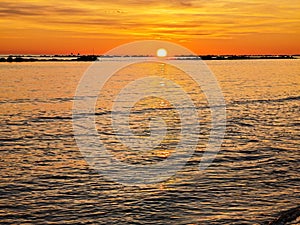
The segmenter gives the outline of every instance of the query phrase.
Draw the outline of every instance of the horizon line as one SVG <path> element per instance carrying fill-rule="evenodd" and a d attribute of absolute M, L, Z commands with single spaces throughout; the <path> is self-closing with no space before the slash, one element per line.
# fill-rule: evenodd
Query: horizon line
<path fill-rule="evenodd" d="M 106 54 L 90 54 L 92 53 L 80 54 L 81 53 L 75 54 L 72 53 L 68 54 L 43 54 L 45 53 L 39 54 L 32 54 L 8 53 L 0 53 L 0 56 L 13 56 L 11 57 L 20 56 L 58 56 L 56 57 L 65 56 L 71 57 L 86 56 L 99 56 L 97 57 L 106 56 L 110 56 L 119 57 L 130 56 L 149 57 L 153 57 L 153 55 L 133 54 L 112 55 Z M 174 55 L 174 57 L 179 56 L 183 57 L 184 56 L 190 57 L 201 56 L 300 56 L 300 53 L 297 53 L 293 54 L 200 54 L 180 55 Z"/>

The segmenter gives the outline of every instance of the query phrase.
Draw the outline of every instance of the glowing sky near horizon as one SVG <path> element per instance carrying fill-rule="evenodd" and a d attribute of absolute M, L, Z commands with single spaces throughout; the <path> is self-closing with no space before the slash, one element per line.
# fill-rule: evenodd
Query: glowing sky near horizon
<path fill-rule="evenodd" d="M 181 44 L 199 54 L 293 54 L 300 53 L 300 0 L 275 0 L 271 1 L 263 0 L 134 0 L 67 0 L 63 1 L 45 0 L 25 0 L 15 1 L 1 0 L 0 5 L 0 54 L 62 54 L 77 53 L 86 54 L 94 52 L 101 54 L 120 44 L 136 40 L 145 40 L 156 39 L 170 41 Z"/>

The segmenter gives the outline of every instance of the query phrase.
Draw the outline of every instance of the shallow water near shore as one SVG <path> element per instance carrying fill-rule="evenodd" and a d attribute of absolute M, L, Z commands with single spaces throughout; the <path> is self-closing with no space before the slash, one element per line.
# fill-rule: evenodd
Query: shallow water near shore
<path fill-rule="evenodd" d="M 144 76 L 158 73 L 168 78 L 176 80 L 192 98 L 199 113 L 199 122 L 201 129 L 197 150 L 183 169 L 165 182 L 141 186 L 125 186 L 111 181 L 91 168 L 84 159 L 75 142 L 72 125 L 72 104 L 77 85 L 90 63 L 73 62 L 0 63 L 1 92 L 0 99 L 1 118 L 0 145 L 0 223 L 8 224 L 186 224 L 260 224 L 271 220 L 280 212 L 300 204 L 299 171 L 300 91 L 300 60 L 254 60 L 228 61 L 205 61 L 218 80 L 225 98 L 227 107 L 227 126 L 225 136 L 221 150 L 209 168 L 203 172 L 198 170 L 198 164 L 205 148 L 210 128 L 210 110 L 205 97 L 185 74 L 161 64 L 145 64 L 119 71 L 101 93 L 96 106 L 96 122 L 99 135 L 115 157 L 127 163 L 136 164 L 149 164 L 161 161 L 168 157 L 174 150 L 180 131 L 178 115 L 172 105 L 161 99 L 147 98 L 135 105 L 131 118 L 131 128 L 142 137 L 149 132 L 147 118 L 159 115 L 164 118 L 169 128 L 167 136 L 162 145 L 152 151 L 132 151 L 119 143 L 110 126 L 110 111 L 113 98 L 121 88 L 138 74 Z"/>

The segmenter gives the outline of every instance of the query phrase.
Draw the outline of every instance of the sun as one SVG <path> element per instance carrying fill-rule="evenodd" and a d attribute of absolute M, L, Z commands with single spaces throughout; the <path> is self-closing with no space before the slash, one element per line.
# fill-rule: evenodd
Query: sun
<path fill-rule="evenodd" d="M 167 55 L 167 50 L 163 48 L 161 48 L 157 50 L 157 56 L 160 57 L 166 57 Z"/>

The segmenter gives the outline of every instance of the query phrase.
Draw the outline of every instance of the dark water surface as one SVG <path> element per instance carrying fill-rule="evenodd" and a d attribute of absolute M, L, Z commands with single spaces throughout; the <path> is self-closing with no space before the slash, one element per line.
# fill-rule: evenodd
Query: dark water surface
<path fill-rule="evenodd" d="M 197 150 L 185 167 L 170 179 L 162 183 L 143 186 L 126 186 L 110 181 L 89 167 L 75 143 L 72 127 L 72 110 L 73 98 L 78 82 L 90 63 L 0 63 L 1 88 L 0 103 L 1 116 L 0 145 L 0 224 L 260 224 L 271 220 L 281 211 L 300 205 L 299 151 L 300 99 L 300 60 L 248 60 L 246 61 L 206 61 L 217 78 L 224 94 L 227 105 L 227 128 L 222 148 L 212 165 L 204 172 L 198 171 L 198 164 L 205 146 L 210 128 L 210 111 L 204 96 L 191 84 L 189 79 L 170 68 L 156 64 L 142 65 L 119 72 L 103 92 L 103 98 L 97 102 L 97 127 L 100 136 L 116 157 L 128 163 L 154 163 L 165 159 L 173 150 L 172 146 L 178 142 L 176 136 L 180 131 L 177 112 L 166 101 L 155 99 L 145 99 L 135 106 L 132 117 L 132 128 L 140 135 L 147 133 L 145 119 L 158 113 L 163 116 L 171 128 L 167 138 L 161 147 L 149 152 L 132 152 L 117 142 L 110 127 L 110 116 L 111 99 L 128 80 L 135 76 L 134 72 L 161 73 L 165 76 L 177 80 L 192 97 L 200 114 L 201 136 Z"/>

